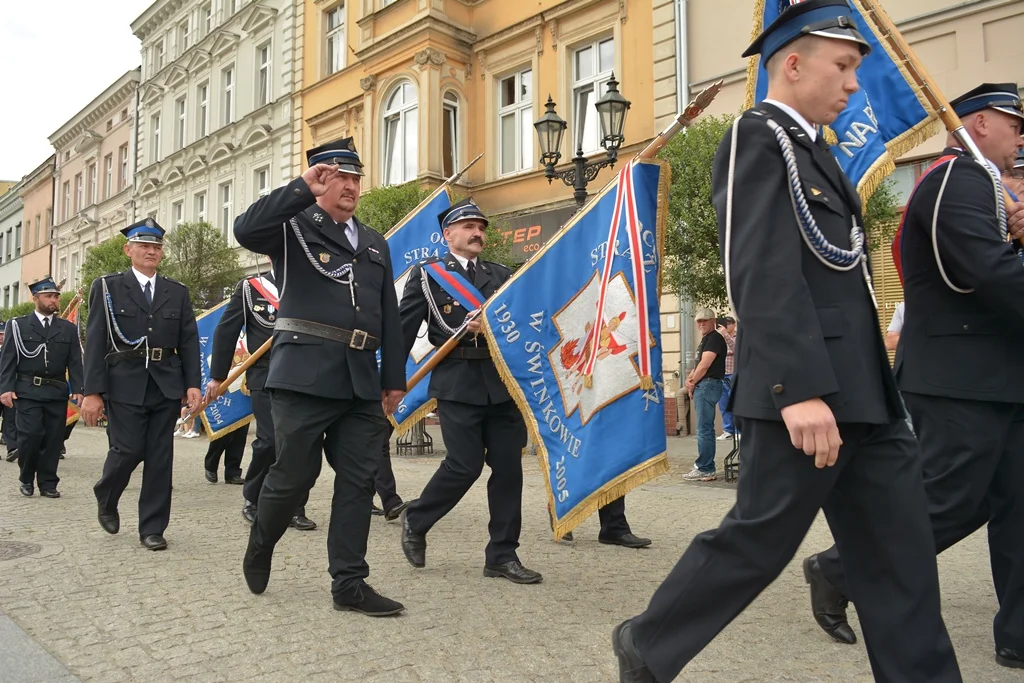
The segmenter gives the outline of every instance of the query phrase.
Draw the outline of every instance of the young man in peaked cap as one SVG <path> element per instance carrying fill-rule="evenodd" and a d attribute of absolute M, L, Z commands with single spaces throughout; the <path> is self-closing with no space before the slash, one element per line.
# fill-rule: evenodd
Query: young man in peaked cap
<path fill-rule="evenodd" d="M 612 636 L 622 682 L 667 683 L 772 582 L 789 563 L 821 509 L 840 547 L 868 641 L 867 649 L 876 680 L 894 683 L 960 683 L 961 675 L 941 616 L 935 553 L 916 444 L 906 424 L 881 338 L 866 267 L 860 200 L 815 127 L 833 122 L 857 88 L 856 69 L 869 49 L 843 0 L 809 0 L 786 8 L 744 54 L 760 54 L 769 75 L 768 99 L 740 116 L 719 147 L 713 171 L 713 199 L 718 217 L 723 264 L 733 309 L 744 323 L 737 341 L 733 412 L 742 419 L 744 456 L 735 504 L 718 528 L 697 535 L 642 614 L 619 625 Z M 789 187 L 799 188 L 808 210 L 796 215 Z M 830 245 L 807 239 L 816 229 Z"/>

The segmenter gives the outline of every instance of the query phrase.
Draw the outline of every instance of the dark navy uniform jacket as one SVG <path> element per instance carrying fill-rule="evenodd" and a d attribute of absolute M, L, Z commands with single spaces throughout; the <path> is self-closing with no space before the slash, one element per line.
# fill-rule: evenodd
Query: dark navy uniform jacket
<path fill-rule="evenodd" d="M 842 273 L 824 264 L 804 241 L 787 188 L 790 180 L 776 136 L 766 123 L 769 117 L 785 129 L 792 140 L 797 168 L 809 209 L 828 242 L 849 251 L 852 220 L 863 226 L 859 196 L 832 155 L 813 142 L 801 126 L 781 109 L 765 102 L 743 114 L 739 126 L 733 196 L 734 201 L 729 268 L 733 298 L 740 324 L 735 353 L 735 373 L 731 403 L 736 416 L 781 421 L 781 408 L 816 397 L 823 399 L 839 422 L 883 424 L 904 414 L 881 336 L 876 310 L 860 264 Z M 731 129 L 718 148 L 713 168 L 713 199 L 718 219 L 724 262 L 725 224 L 731 140 Z"/>
<path fill-rule="evenodd" d="M 492 360 L 488 357 L 473 357 L 487 355 L 487 345 L 482 334 L 476 337 L 466 334 L 460 341 L 455 350 L 438 364 L 431 374 L 428 396 L 437 399 L 481 405 L 510 401 L 511 397 L 502 381 Z M 441 327 L 431 312 L 422 288 L 423 277 L 427 278 L 431 294 L 441 316 L 447 326 L 455 330 L 463 323 L 468 311 L 457 303 L 440 285 L 423 272 L 424 264 L 441 261 L 449 271 L 456 271 L 464 277 L 469 277 L 453 254 L 447 253 L 441 258 L 428 259 L 413 268 L 407 280 L 400 307 L 406 354 L 412 349 L 423 321 L 428 319 L 428 340 L 438 348 L 452 336 Z M 486 299 L 510 277 L 511 270 L 503 265 L 478 259 L 474 286 Z M 462 349 L 473 350 L 463 355 Z"/>
<path fill-rule="evenodd" d="M 14 391 L 21 398 L 43 401 L 58 400 L 67 400 L 69 393 L 81 393 L 83 385 L 83 366 L 81 345 L 76 325 L 53 314 L 48 333 L 34 312 L 8 321 L 5 333 L 5 342 L 0 348 L 0 393 Z M 46 349 L 33 358 L 18 355 L 12 325 L 16 321 L 19 328 L 21 339 L 26 350 L 31 353 L 45 343 Z"/>
<path fill-rule="evenodd" d="M 275 331 L 266 389 L 284 389 L 334 399 L 381 400 L 381 390 L 406 390 L 405 361 L 389 248 L 383 236 L 356 221 L 359 246 L 353 251 L 342 227 L 319 208 L 306 182 L 300 177 L 255 202 L 235 222 L 234 231 L 239 245 L 272 258 L 280 296 L 279 319 L 288 318 L 309 321 L 345 330 L 365 332 L 382 343 L 380 370 L 374 349 L 357 350 L 341 342 L 306 334 Z M 319 273 L 311 260 L 330 272 L 347 263 L 352 265 L 352 287 L 332 280 Z M 300 241 L 289 222 L 294 218 L 298 228 Z"/>
<path fill-rule="evenodd" d="M 238 283 L 215 330 L 212 345 L 212 357 L 210 363 L 211 378 L 223 380 L 229 375 L 238 339 L 244 326 L 246 334 L 246 344 L 248 352 L 253 353 L 269 339 L 274 329 L 262 323 L 274 324 L 277 314 L 276 308 L 271 312 L 272 305 L 247 278 Z M 249 390 L 263 390 L 267 378 L 270 355 L 268 351 L 246 371 L 246 385 Z M 273 275 L 265 274 L 264 278 L 274 283 Z"/>
<path fill-rule="evenodd" d="M 182 283 L 157 274 L 151 308 L 133 271 L 129 271 L 97 278 L 92 284 L 89 297 L 89 313 L 86 332 L 84 394 L 104 394 L 108 400 L 135 405 L 143 405 L 148 379 L 152 378 L 166 398 L 175 400 L 183 398 L 188 388 L 201 388 L 200 352 L 197 325 L 188 290 Z M 114 319 L 125 338 L 132 341 L 147 337 L 151 356 L 147 367 L 143 344 L 135 354 L 117 355 L 131 349 L 108 324 L 107 303 L 102 292 L 104 280 L 110 295 Z"/>

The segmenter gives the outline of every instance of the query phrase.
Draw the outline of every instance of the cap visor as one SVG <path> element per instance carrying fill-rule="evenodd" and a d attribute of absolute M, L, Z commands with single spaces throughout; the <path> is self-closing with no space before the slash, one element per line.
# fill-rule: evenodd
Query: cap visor
<path fill-rule="evenodd" d="M 871 51 L 871 46 L 856 29 L 847 27 L 835 27 L 810 32 L 811 35 L 815 35 L 826 38 L 849 41 L 859 44 L 862 55 L 868 55 Z"/>

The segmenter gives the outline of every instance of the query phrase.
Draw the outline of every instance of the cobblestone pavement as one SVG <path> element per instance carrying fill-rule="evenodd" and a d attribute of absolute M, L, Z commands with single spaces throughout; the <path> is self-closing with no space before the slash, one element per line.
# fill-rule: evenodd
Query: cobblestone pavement
<path fill-rule="evenodd" d="M 682 482 L 696 449 L 692 438 L 669 439 L 674 470 L 627 496 L 628 516 L 635 532 L 654 538 L 653 547 L 639 551 L 598 545 L 596 517 L 584 523 L 572 545 L 551 542 L 537 464 L 527 458 L 521 559 L 544 574 L 544 583 L 529 587 L 481 577 L 487 512 L 483 478 L 456 509 L 428 535 L 427 568 L 416 571 L 406 563 L 399 547 L 400 525 L 374 517 L 369 544 L 370 582 L 386 595 L 404 601 L 408 612 L 397 619 L 373 619 L 331 609 L 325 542 L 332 474 L 327 466 L 312 493 L 308 513 L 322 528 L 304 533 L 289 530 L 278 547 L 268 593 L 256 597 L 247 592 L 240 569 L 248 529 L 240 514 L 242 487 L 207 483 L 203 476 L 204 439 L 177 440 L 174 502 L 166 552 L 154 553 L 141 549 L 136 532 L 140 468 L 121 502 L 122 532 L 113 537 L 99 529 L 91 487 L 100 473 L 106 446 L 103 430 L 78 427 L 68 443 L 70 456 L 60 464 L 62 499 L 23 498 L 17 491 L 15 465 L 0 461 L 0 540 L 38 545 L 30 556 L 0 556 L 0 609 L 83 681 L 269 681 L 392 683 L 433 682 L 608 682 L 618 680 L 609 637 L 614 624 L 640 611 L 695 533 L 716 525 L 734 500 L 732 485 Z M 783 575 L 704 651 L 677 680 L 690 683 L 794 681 L 872 681 L 864 647 L 833 644 L 810 619 L 799 557 L 830 544 L 829 532 L 820 516 L 799 554 Z M 984 535 L 977 534 L 940 557 L 945 614 L 967 682 L 1024 681 L 1024 674 L 999 667 L 992 657 L 991 622 L 995 607 Z M 414 498 L 437 467 L 437 457 L 399 457 L 394 466 L 402 495 Z"/>

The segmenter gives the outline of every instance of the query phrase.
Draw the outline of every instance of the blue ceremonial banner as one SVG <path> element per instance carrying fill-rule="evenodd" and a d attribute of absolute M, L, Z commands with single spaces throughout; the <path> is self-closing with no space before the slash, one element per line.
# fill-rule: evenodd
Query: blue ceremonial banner
<path fill-rule="evenodd" d="M 895 169 L 894 160 L 938 132 L 941 126 L 936 113 L 883 37 L 883 32 L 873 21 L 860 0 L 848 0 L 859 31 L 873 48 L 856 73 L 861 90 L 851 96 L 846 108 L 831 126 L 825 127 L 823 133 L 843 170 L 857 188 L 862 200 L 866 202 L 885 178 Z M 758 56 L 752 56 L 748 66 L 746 109 L 767 97 L 767 73 Z M 753 37 L 779 16 L 781 10 L 799 0 L 755 0 Z"/>
<path fill-rule="evenodd" d="M 385 236 L 390 249 L 393 271 L 396 277 L 395 286 L 399 302 L 402 297 L 407 279 L 413 267 L 425 258 L 439 256 L 448 251 L 437 216 L 452 205 L 447 185 L 442 185 Z M 404 433 L 435 407 L 435 401 L 427 396 L 429 380 L 428 374 L 400 403 L 391 419 L 398 433 Z M 406 377 L 411 378 L 415 373 L 436 351 L 427 339 L 427 325 L 424 321 L 406 364 Z"/>
<path fill-rule="evenodd" d="M 251 402 L 243 374 L 214 401 L 203 410 L 201 418 L 210 439 L 214 440 L 246 425 L 253 419 Z M 212 352 L 214 331 L 222 316 L 228 301 L 224 302 L 207 311 L 197 318 L 201 359 L 201 388 L 204 393 L 210 378 L 210 360 Z M 245 343 L 244 330 L 238 341 L 232 364 L 232 368 L 244 362 L 249 355 Z"/>
<path fill-rule="evenodd" d="M 659 314 L 661 258 L 670 171 L 665 162 L 643 160 L 627 165 L 613 182 L 572 219 L 484 305 L 484 330 L 497 368 L 523 414 L 546 479 L 556 538 L 563 536 L 599 508 L 667 470 Z"/>

